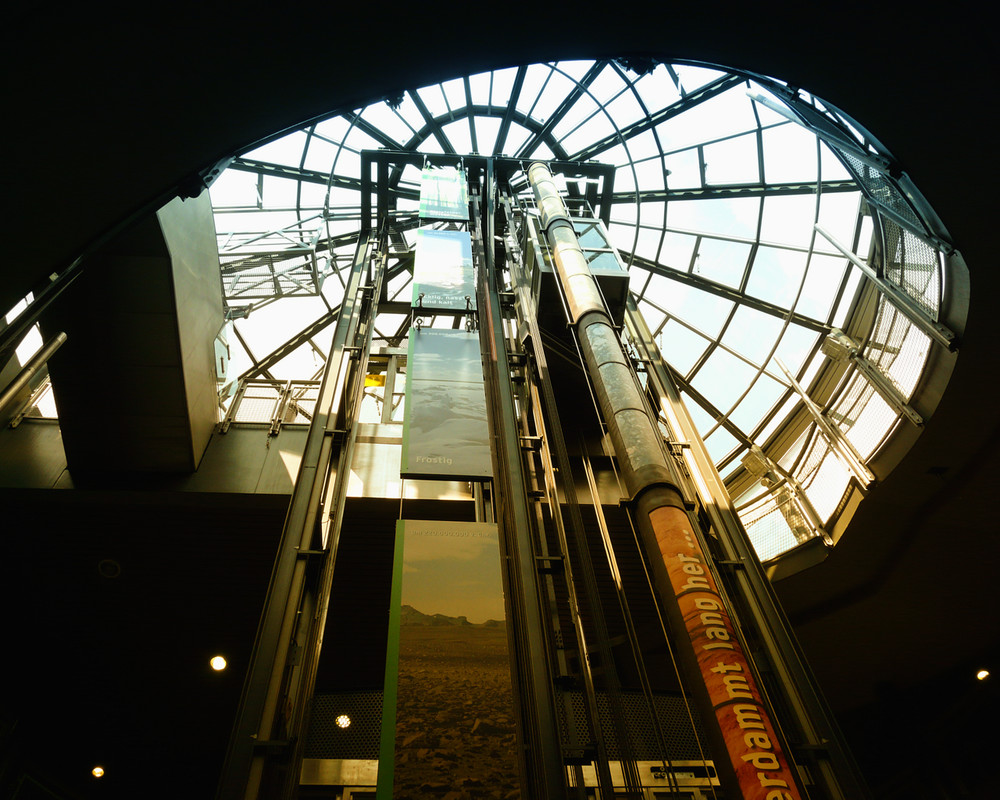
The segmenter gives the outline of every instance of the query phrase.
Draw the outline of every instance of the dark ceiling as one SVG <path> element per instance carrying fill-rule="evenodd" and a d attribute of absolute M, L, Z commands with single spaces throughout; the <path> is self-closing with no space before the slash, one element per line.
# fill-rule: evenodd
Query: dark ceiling
<path fill-rule="evenodd" d="M 631 4 L 626 13 L 595 13 L 574 7 L 467 5 L 444 14 L 413 5 L 402 8 L 293 3 L 281 9 L 251 3 L 192 14 L 164 6 L 113 18 L 85 8 L 8 12 L 3 48 L 6 81 L 4 258 L 0 308 L 7 308 L 45 276 L 61 270 L 135 216 L 156 207 L 197 171 L 234 152 L 321 114 L 461 73 L 531 61 L 630 54 L 698 60 L 768 74 L 808 89 L 861 121 L 892 152 L 942 218 L 971 271 L 970 313 L 953 379 L 912 453 L 864 503 L 847 535 L 825 563 L 776 585 L 805 650 L 875 784 L 882 785 L 926 769 L 925 744 L 948 738 L 949 763 L 969 772 L 976 764 L 973 720 L 987 716 L 997 692 L 974 683 L 972 669 L 991 665 L 999 681 L 1000 604 L 993 587 L 1000 570 L 999 527 L 992 504 L 1000 486 L 994 305 L 999 287 L 988 182 L 996 178 L 994 65 L 984 22 L 963 3 L 942 4 L 930 12 L 888 5 L 744 4 L 734 12 L 713 4 L 659 4 Z M 212 612 L 248 650 L 268 570 L 267 554 L 283 515 L 278 507 L 259 513 L 224 499 L 195 511 L 164 495 L 154 499 L 96 492 L 54 499 L 46 493 L 4 494 L 4 574 L 17 576 L 6 610 L 13 620 L 6 661 L 18 663 L 19 683 L 7 683 L 6 704 L 31 736 L 11 737 L 53 775 L 70 775 L 88 756 L 89 724 L 103 714 L 84 689 L 113 682 L 118 696 L 135 696 L 135 709 L 119 724 L 134 727 L 164 756 L 149 768 L 173 774 L 178 754 L 192 752 L 191 781 L 146 774 L 141 795 L 207 797 L 218 728 L 206 733 L 197 711 L 212 708 L 211 687 L 183 702 L 169 698 L 185 657 L 210 647 L 192 634 Z M 162 537 L 158 548 L 146 541 L 144 560 L 162 554 L 162 570 L 151 579 L 117 584 L 118 598 L 102 598 L 100 609 L 118 633 L 91 629 L 74 597 L 89 598 L 85 579 L 73 573 L 74 559 L 93 560 L 105 536 Z M 93 673 L 134 649 L 148 666 L 137 675 Z M 232 555 L 242 553 L 246 579 L 231 591 L 204 588 L 233 570 Z M 58 659 L 59 669 L 32 671 L 38 657 Z M 239 693 L 234 671 L 221 709 Z M 170 654 L 144 650 L 173 640 Z"/>

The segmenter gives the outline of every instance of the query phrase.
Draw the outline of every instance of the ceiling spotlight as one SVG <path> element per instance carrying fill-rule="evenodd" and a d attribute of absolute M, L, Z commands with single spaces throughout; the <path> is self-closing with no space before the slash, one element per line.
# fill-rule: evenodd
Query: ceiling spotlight
<path fill-rule="evenodd" d="M 217 655 L 210 660 L 210 665 L 213 670 L 217 671 L 222 671 L 226 669 L 227 665 L 226 659 L 220 655 Z"/>
<path fill-rule="evenodd" d="M 982 669 L 977 672 L 976 676 L 978 680 L 983 681 L 990 677 L 990 673 L 987 669 Z"/>
<path fill-rule="evenodd" d="M 105 773 L 104 768 L 98 765 L 92 769 L 92 775 L 96 778 L 101 778 Z"/>
<path fill-rule="evenodd" d="M 338 727 L 344 729 L 350 726 L 351 720 L 349 716 L 345 714 L 342 714 L 337 717 L 335 721 Z"/>

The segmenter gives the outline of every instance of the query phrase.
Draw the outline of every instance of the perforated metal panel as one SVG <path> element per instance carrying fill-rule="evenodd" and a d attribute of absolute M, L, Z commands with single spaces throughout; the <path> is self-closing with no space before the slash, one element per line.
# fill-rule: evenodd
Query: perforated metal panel
<path fill-rule="evenodd" d="M 304 758 L 330 759 L 378 759 L 382 706 L 382 692 L 363 692 L 318 694 L 314 698 L 304 752 Z M 345 715 L 351 723 L 344 728 L 337 720 Z"/>
<path fill-rule="evenodd" d="M 661 747 L 645 696 L 638 692 L 621 692 L 622 714 L 631 736 L 631 756 L 637 760 L 696 760 L 702 758 L 697 741 L 704 741 L 705 733 L 697 713 L 693 707 L 688 711 L 681 696 L 653 695 L 654 711 L 662 733 L 666 752 Z M 569 750 L 588 743 L 571 740 L 571 722 L 582 735 L 587 731 L 587 718 L 583 694 L 578 691 L 557 692 L 555 705 L 563 744 Z M 597 700 L 601 731 L 610 760 L 623 757 L 615 730 L 609 696 L 599 691 Z M 573 719 L 567 719 L 567 712 Z"/>

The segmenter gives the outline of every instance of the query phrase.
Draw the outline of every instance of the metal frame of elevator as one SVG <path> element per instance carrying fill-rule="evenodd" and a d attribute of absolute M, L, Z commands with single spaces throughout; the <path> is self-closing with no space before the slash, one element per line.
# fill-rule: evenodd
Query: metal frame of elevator
<path fill-rule="evenodd" d="M 499 528 L 510 636 L 511 674 L 518 718 L 521 783 L 524 798 L 642 797 L 647 782 L 628 753 L 629 731 L 588 538 L 596 528 L 609 560 L 600 570 L 617 570 L 595 477 L 594 460 L 615 464 L 623 482 L 620 501 L 630 519 L 671 649 L 676 649 L 682 687 L 704 720 L 713 717 L 696 664 L 683 652 L 685 635 L 647 520 L 656 503 L 664 503 L 690 524 L 738 637 L 781 744 L 798 778 L 787 794 L 761 777 L 755 794 L 736 776 L 720 734 L 708 735 L 708 765 L 706 797 L 833 800 L 868 796 L 727 494 L 634 302 L 628 299 L 623 330 L 604 322 L 620 345 L 623 332 L 629 344 L 621 359 L 641 400 L 632 400 L 655 432 L 662 468 L 636 491 L 618 452 L 607 458 L 600 443 L 623 440 L 604 407 L 597 425 L 607 434 L 596 442 L 570 439 L 562 421 L 559 388 L 553 381 L 549 359 L 568 357 L 584 375 L 586 358 L 566 288 L 556 280 L 567 317 L 566 348 L 542 331 L 524 262 L 528 219 L 544 203 L 525 199 L 528 164 L 516 159 L 418 154 L 383 150 L 362 152 L 362 229 L 278 553 L 219 790 L 218 800 L 295 797 L 302 757 L 302 743 L 335 565 L 355 431 L 376 314 L 390 306 L 384 278 L 390 243 L 419 220 L 396 210 L 394 188 L 405 164 L 463 166 L 469 175 L 473 253 L 477 272 L 478 314 L 495 476 L 490 494 Z M 549 162 L 546 168 L 582 182 L 571 184 L 574 202 L 608 225 L 614 168 L 594 163 Z M 630 650 L 636 652 L 642 693 L 653 702 L 624 591 L 618 591 Z M 678 768 L 665 753 L 654 769 L 664 790 L 679 791 Z M 585 525 L 577 483 L 588 486 L 595 523 Z M 601 718 L 614 731 L 619 757 L 610 758 Z M 584 722 L 572 722 L 571 698 L 583 698 Z M 586 378 L 598 408 L 602 389 Z"/>

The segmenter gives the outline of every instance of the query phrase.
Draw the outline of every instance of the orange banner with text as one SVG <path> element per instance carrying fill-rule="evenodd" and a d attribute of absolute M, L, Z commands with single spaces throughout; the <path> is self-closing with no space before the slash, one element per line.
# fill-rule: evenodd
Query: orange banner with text
<path fill-rule="evenodd" d="M 693 533 L 688 516 L 682 509 L 662 507 L 650 512 L 649 516 L 670 581 L 734 770 L 744 798 L 748 800 L 801 800 L 790 766 L 781 748 L 745 655 L 736 637 L 732 621 L 723 603 L 713 576 L 707 566 L 705 554 Z"/>

